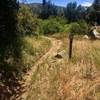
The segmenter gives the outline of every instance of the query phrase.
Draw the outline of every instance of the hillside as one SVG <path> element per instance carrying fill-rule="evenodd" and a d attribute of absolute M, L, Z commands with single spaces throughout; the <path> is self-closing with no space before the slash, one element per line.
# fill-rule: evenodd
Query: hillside
<path fill-rule="evenodd" d="M 33 12 L 33 13 L 37 14 L 41 13 L 42 4 L 40 3 L 32 3 L 28 4 L 23 4 L 29 6 Z M 55 8 L 59 11 L 60 11 L 66 7 L 63 7 L 54 5 Z M 22 3 L 21 5 L 23 5 Z"/>

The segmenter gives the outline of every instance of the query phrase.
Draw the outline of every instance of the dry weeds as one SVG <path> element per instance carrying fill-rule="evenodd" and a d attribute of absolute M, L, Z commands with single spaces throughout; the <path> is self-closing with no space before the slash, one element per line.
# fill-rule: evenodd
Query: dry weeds
<path fill-rule="evenodd" d="M 67 57 L 68 49 L 68 39 L 64 38 L 61 40 L 63 41 L 63 45 L 62 46 L 58 51 L 65 50 L 66 48 L 66 58 L 60 59 L 54 58 L 54 55 L 52 55 L 52 51 L 50 57 L 47 57 L 46 60 L 41 63 L 38 67 L 38 68 L 33 75 L 30 87 L 29 89 L 30 89 L 27 99 L 28 100 L 100 100 L 100 98 L 97 98 L 97 94 L 100 93 L 100 89 L 97 88 L 100 88 L 100 79 L 99 66 L 100 58 L 97 56 L 100 55 L 99 49 L 100 51 L 100 41 L 81 40 L 74 40 L 73 49 L 73 57 L 71 61 L 68 61 Z"/>

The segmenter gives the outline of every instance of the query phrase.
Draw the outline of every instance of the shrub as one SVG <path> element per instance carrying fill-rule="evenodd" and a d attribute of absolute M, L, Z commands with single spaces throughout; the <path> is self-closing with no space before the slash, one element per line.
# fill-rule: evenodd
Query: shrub
<path fill-rule="evenodd" d="M 78 23 L 74 22 L 75 23 L 71 23 L 69 27 L 69 32 L 73 34 L 79 34 L 80 32 L 80 25 Z"/>
<path fill-rule="evenodd" d="M 80 22 L 75 22 L 70 24 L 69 28 L 69 32 L 71 32 L 71 33 L 80 35 L 84 34 L 88 34 L 88 26 L 86 22 L 84 21 L 78 21 Z"/>
<path fill-rule="evenodd" d="M 68 23 L 68 20 L 63 17 L 57 17 L 59 16 L 55 17 L 51 17 L 53 16 L 49 17 L 49 20 L 54 20 L 58 22 L 62 25 L 64 25 Z"/>
<path fill-rule="evenodd" d="M 68 34 L 69 30 L 70 24 L 65 24 L 63 28 L 64 28 L 64 32 L 67 32 Z"/>
<path fill-rule="evenodd" d="M 54 19 L 47 19 L 49 20 L 44 20 L 43 24 L 42 22 L 43 27 L 42 25 L 43 29 L 43 33 L 46 34 L 52 34 L 60 32 L 64 31 L 63 30 L 63 28 L 61 24 Z"/>
<path fill-rule="evenodd" d="M 78 24 L 80 25 L 80 34 L 88 34 L 88 25 L 84 20 L 80 20 L 79 22 L 78 20 Z"/>
<path fill-rule="evenodd" d="M 34 16 L 33 15 L 29 7 L 25 5 L 22 5 L 20 9 L 19 8 L 18 19 L 18 30 L 20 34 L 21 35 L 25 35 L 23 36 L 28 35 L 29 35 L 37 33 L 39 25 L 38 19 Z"/>

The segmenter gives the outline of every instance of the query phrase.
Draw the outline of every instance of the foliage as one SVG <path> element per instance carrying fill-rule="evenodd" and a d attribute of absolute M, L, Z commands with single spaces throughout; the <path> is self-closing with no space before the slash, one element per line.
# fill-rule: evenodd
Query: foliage
<path fill-rule="evenodd" d="M 43 20 L 42 25 L 42 30 L 43 28 L 42 32 L 45 34 L 52 34 L 60 32 L 64 31 L 63 30 L 63 20 L 62 22 L 57 20 L 60 20 L 55 18 L 51 18 L 47 20 Z"/>
<path fill-rule="evenodd" d="M 86 22 L 84 21 L 78 21 L 80 22 L 75 22 L 70 24 L 69 28 L 69 32 L 73 34 L 80 34 L 80 35 L 84 34 L 88 34 L 88 26 Z"/>
<path fill-rule="evenodd" d="M 86 11 L 84 7 L 80 5 L 78 7 L 76 2 L 71 3 L 73 2 L 69 3 L 68 3 L 64 11 L 65 13 L 65 17 L 69 20 L 67 21 L 72 22 L 80 20 L 85 19 L 85 11 Z"/>
<path fill-rule="evenodd" d="M 46 0 L 41 0 L 43 1 L 43 5 L 47 4 L 46 3 Z"/>
<path fill-rule="evenodd" d="M 93 6 L 96 11 L 100 11 L 100 0 L 94 0 L 93 5 Z"/>
<path fill-rule="evenodd" d="M 99 9 L 100 11 L 100 6 L 99 6 L 100 4 L 98 0 L 94 0 L 94 2 L 92 6 L 86 8 L 86 7 L 79 5 L 78 6 L 76 2 L 71 2 L 67 4 L 65 8 L 64 7 L 60 7 L 53 4 L 52 4 L 50 0 L 47 2 L 44 3 L 46 4 L 40 5 L 42 4 L 38 5 L 34 5 L 33 3 L 33 8 L 31 3 L 30 6 L 31 4 L 31 8 L 34 14 L 36 13 L 36 14 L 39 18 L 46 19 L 47 19 L 51 16 L 58 16 L 64 18 L 64 17 L 68 20 L 69 24 L 71 22 L 73 22 L 81 20 L 86 20 L 88 23 L 93 24 L 95 23 L 93 22 L 97 22 L 99 25 L 100 21 L 99 23 L 100 19 L 99 21 L 100 16 L 100 12 Z"/>
<path fill-rule="evenodd" d="M 22 5 L 19 10 L 18 17 L 18 25 L 19 35 L 24 35 L 22 36 L 29 35 L 33 35 L 31 34 L 35 35 L 37 33 L 38 27 L 39 25 L 38 26 L 39 22 L 38 24 L 38 19 L 34 16 L 33 15 L 29 7 L 25 5 Z"/>
<path fill-rule="evenodd" d="M 24 36 L 26 37 L 22 37 L 21 40 L 23 41 L 21 53 L 20 62 L 20 68 L 18 67 L 19 74 L 23 72 L 25 72 L 30 69 L 39 58 L 49 49 L 50 45 L 50 41 L 49 40 L 42 37 L 36 38 L 38 37 L 33 36 L 29 37 L 31 36 Z"/>
<path fill-rule="evenodd" d="M 20 53 L 21 47 L 20 49 L 21 42 L 17 34 L 18 33 L 17 30 L 17 15 L 19 8 L 19 6 L 17 0 L 0 0 L 0 72 L 4 72 L 5 73 L 5 77 L 9 76 L 9 74 L 8 74 L 11 69 L 12 71 L 15 70 L 14 66 L 11 65 L 15 64 L 13 65 L 16 65 L 16 63 L 14 63 L 18 61 L 17 57 L 18 58 L 20 57 Z M 9 62 L 9 61 L 13 61 L 14 62 L 13 64 Z"/>
<path fill-rule="evenodd" d="M 46 5 L 43 5 L 41 9 L 41 13 L 40 18 L 45 19 L 46 19 L 50 16 L 56 16 L 57 14 L 57 7 L 50 2 L 52 1 L 49 0 L 49 1 L 44 4 Z"/>
<path fill-rule="evenodd" d="M 80 26 L 80 34 L 88 34 L 88 25 L 85 20 L 82 20 L 78 21 L 78 23 Z"/>
<path fill-rule="evenodd" d="M 77 11 L 76 10 L 77 20 L 84 20 L 86 16 L 86 11 L 85 7 L 84 7 L 80 5 L 76 7 L 78 8 L 76 9 Z"/>
<path fill-rule="evenodd" d="M 49 19 L 45 20 L 40 20 L 39 18 L 39 24 L 40 22 L 39 27 L 39 33 L 48 34 L 60 33 L 61 32 L 62 33 L 67 32 L 68 34 L 69 31 L 73 33 L 73 32 L 77 34 L 87 34 L 88 32 L 88 26 L 86 22 L 84 21 L 86 20 L 79 20 L 79 21 L 74 23 L 68 24 L 68 21 L 67 20 L 62 18 L 63 17 L 50 17 Z"/>
<path fill-rule="evenodd" d="M 93 7 L 95 9 L 96 17 L 96 21 L 99 25 L 100 23 L 100 0 L 94 0 Z"/>
<path fill-rule="evenodd" d="M 75 23 L 71 23 L 69 28 L 69 32 L 72 34 L 79 34 L 80 30 L 80 25 L 78 23 L 74 22 Z"/>
<path fill-rule="evenodd" d="M 0 54 L 2 50 L 2 53 L 5 53 L 1 56 L 4 56 L 7 49 L 8 47 L 10 49 L 11 44 L 13 47 L 14 45 L 12 44 L 12 40 L 13 42 L 16 38 L 17 40 L 17 32 L 16 28 L 17 18 L 17 14 L 16 16 L 18 9 L 18 5 L 17 0 L 10 0 L 12 1 L 6 0 L 1 0 L 0 3 Z"/>
<path fill-rule="evenodd" d="M 87 13 L 86 18 L 87 22 L 93 25 L 96 21 L 96 11 L 95 10 L 92 6 L 87 9 Z"/>
<path fill-rule="evenodd" d="M 62 8 L 58 7 L 57 10 L 57 16 L 64 18 L 65 16 L 64 8 L 60 7 Z"/>
<path fill-rule="evenodd" d="M 66 8 L 65 9 L 65 16 L 68 20 L 69 21 L 76 21 L 76 14 L 77 16 L 76 12 L 77 4 L 76 2 L 72 3 L 73 2 L 69 3 L 68 3 Z"/>
<path fill-rule="evenodd" d="M 99 0 L 94 0 L 93 4 L 91 5 L 93 6 L 88 7 L 86 13 L 87 11 L 86 16 L 86 18 L 88 22 L 89 23 L 93 25 L 96 24 L 94 23 L 100 24 L 100 19 L 99 21 L 100 15 L 100 4 Z"/>

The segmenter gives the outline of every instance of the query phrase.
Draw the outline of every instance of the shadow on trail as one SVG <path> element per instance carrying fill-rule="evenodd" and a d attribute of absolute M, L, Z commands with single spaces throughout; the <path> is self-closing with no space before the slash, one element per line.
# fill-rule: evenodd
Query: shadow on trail
<path fill-rule="evenodd" d="M 21 86 L 24 84 L 18 80 L 14 74 L 15 73 L 10 73 L 10 75 L 6 77 L 5 78 L 6 73 L 5 72 L 1 72 L 3 73 L 0 73 L 0 81 L 1 79 L 0 86 L 0 100 L 21 100 L 17 98 L 21 97 L 20 96 L 22 92 L 23 92 L 25 91 L 21 91 L 25 88 Z"/>

